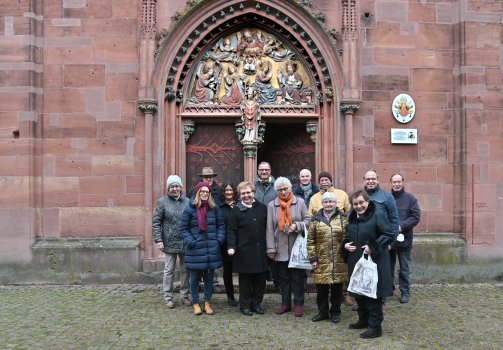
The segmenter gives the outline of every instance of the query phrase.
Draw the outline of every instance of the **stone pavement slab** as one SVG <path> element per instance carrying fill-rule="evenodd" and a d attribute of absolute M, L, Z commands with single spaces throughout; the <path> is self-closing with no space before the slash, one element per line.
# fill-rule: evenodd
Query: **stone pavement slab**
<path fill-rule="evenodd" d="M 314 323 L 309 319 L 317 313 L 314 293 L 306 294 L 305 316 L 297 319 L 291 312 L 278 317 L 273 311 L 281 298 L 276 294 L 266 294 L 263 305 L 266 315 L 241 316 L 237 308 L 227 307 L 225 294 L 214 294 L 215 315 L 193 316 L 192 307 L 182 306 L 177 298 L 175 309 L 167 309 L 164 304 L 160 285 L 94 285 L 76 286 L 44 285 L 0 286 L 0 349 L 255 349 L 503 349 L 503 283 L 485 283 L 481 284 L 436 284 L 414 285 L 410 304 L 400 304 L 397 294 L 390 298 L 385 307 L 385 319 L 383 325 L 383 337 L 371 340 L 361 340 L 358 335 L 363 331 L 348 329 L 348 324 L 357 320 L 356 312 L 343 304 L 341 321 L 338 325 L 327 321 Z"/>

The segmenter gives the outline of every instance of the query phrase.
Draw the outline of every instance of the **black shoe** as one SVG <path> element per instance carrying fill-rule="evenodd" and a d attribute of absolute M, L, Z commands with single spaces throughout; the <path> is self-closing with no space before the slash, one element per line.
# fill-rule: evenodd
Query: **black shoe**
<path fill-rule="evenodd" d="M 331 318 L 332 322 L 335 323 L 339 323 L 340 321 L 340 315 L 338 314 L 333 314 Z"/>
<path fill-rule="evenodd" d="M 312 318 L 313 323 L 314 322 L 318 322 L 329 318 L 328 315 L 324 314 L 320 314 L 320 313 L 316 315 Z"/>
<path fill-rule="evenodd" d="M 360 334 L 360 338 L 367 339 L 375 338 L 383 336 L 382 335 L 382 330 L 381 326 L 376 326 L 378 327 L 370 327 L 364 332 Z"/>
<path fill-rule="evenodd" d="M 258 314 L 262 314 L 261 315 L 265 313 L 263 309 L 262 309 L 260 305 L 254 307 L 253 306 L 251 310 L 256 313 Z"/>
<path fill-rule="evenodd" d="M 228 305 L 231 307 L 237 307 L 237 303 L 235 299 L 233 298 L 235 297 L 229 297 L 228 300 Z"/>
<path fill-rule="evenodd" d="M 350 324 L 349 325 L 349 329 L 364 329 L 368 327 L 367 323 L 366 321 L 358 320 L 357 322 Z"/>
<path fill-rule="evenodd" d="M 402 294 L 400 299 L 400 303 L 408 303 L 410 300 L 410 295 L 408 294 Z"/>
<path fill-rule="evenodd" d="M 244 315 L 248 316 L 252 316 L 253 315 L 252 311 L 248 308 L 243 308 L 245 309 L 241 309 L 241 313 Z"/>

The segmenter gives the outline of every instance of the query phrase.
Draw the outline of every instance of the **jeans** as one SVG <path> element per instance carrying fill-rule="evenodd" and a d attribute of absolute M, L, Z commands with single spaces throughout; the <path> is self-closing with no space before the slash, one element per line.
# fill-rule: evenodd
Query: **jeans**
<path fill-rule="evenodd" d="M 411 250 L 400 250 L 392 249 L 388 252 L 390 253 L 391 273 L 393 284 L 394 282 L 395 273 L 396 259 L 398 255 L 399 269 L 399 288 L 402 294 L 410 295 L 410 291 L 411 271 L 410 267 L 411 257 Z"/>
<path fill-rule="evenodd" d="M 190 270 L 190 290 L 192 299 L 192 303 L 195 304 L 199 303 L 199 281 L 202 275 L 204 283 L 204 301 L 210 301 L 212 297 L 213 291 L 213 282 L 214 270 L 213 269 L 209 270 Z"/>
<path fill-rule="evenodd" d="M 189 295 L 189 275 L 188 271 L 184 267 L 184 255 L 175 253 L 165 253 L 165 263 L 163 279 L 163 287 L 164 297 L 166 301 L 173 299 L 173 294 L 174 274 L 176 265 L 176 261 L 177 257 L 179 258 L 180 274 L 181 285 L 180 292 L 180 298 L 187 298 Z"/>

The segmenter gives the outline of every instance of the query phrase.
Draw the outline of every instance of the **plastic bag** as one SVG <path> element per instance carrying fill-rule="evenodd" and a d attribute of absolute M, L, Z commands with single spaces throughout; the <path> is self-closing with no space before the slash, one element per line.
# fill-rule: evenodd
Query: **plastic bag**
<path fill-rule="evenodd" d="M 364 253 L 355 266 L 349 282 L 348 291 L 375 299 L 377 299 L 376 292 L 377 292 L 378 276 L 377 265 L 373 261 L 370 255 L 368 255 L 368 259 L 365 259 L 365 255 Z"/>
<path fill-rule="evenodd" d="M 304 235 L 299 234 L 296 239 L 292 248 L 292 249 L 288 266 L 289 268 L 293 268 L 311 270 L 312 268 L 311 264 L 308 258 L 307 249 L 307 239 L 308 231 L 304 225 Z"/>

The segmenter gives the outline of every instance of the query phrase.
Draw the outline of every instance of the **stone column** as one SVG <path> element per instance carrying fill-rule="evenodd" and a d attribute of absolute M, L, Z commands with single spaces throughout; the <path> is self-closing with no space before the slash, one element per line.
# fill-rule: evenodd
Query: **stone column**
<path fill-rule="evenodd" d="M 138 109 L 144 113 L 145 119 L 145 147 L 144 172 L 145 176 L 144 213 L 145 217 L 144 230 L 144 260 L 152 260 L 154 256 L 153 248 L 152 227 L 152 221 L 151 219 L 153 214 L 152 210 L 153 202 L 152 190 L 153 188 L 153 156 L 152 158 L 153 150 L 152 140 L 153 122 L 153 115 L 157 110 L 157 101 L 153 99 L 144 99 L 139 101 Z"/>
<path fill-rule="evenodd" d="M 244 180 L 247 181 L 253 182 L 256 173 L 257 163 L 257 158 L 256 160 L 258 146 L 255 142 L 243 143 L 244 159 Z"/>
<path fill-rule="evenodd" d="M 341 110 L 345 117 L 345 163 L 346 181 L 345 188 L 346 192 L 350 193 L 354 191 L 354 186 L 353 181 L 354 177 L 353 166 L 353 115 L 359 108 L 358 102 L 352 101 L 343 101 L 341 104 Z"/>

